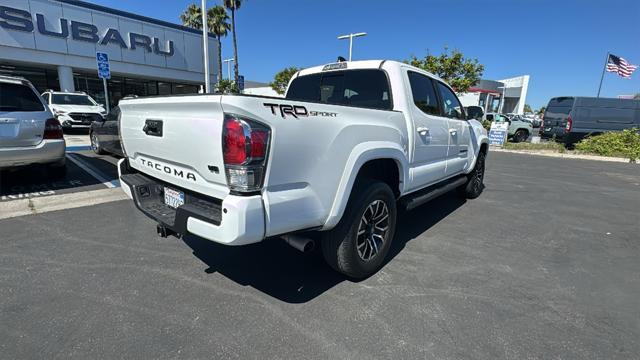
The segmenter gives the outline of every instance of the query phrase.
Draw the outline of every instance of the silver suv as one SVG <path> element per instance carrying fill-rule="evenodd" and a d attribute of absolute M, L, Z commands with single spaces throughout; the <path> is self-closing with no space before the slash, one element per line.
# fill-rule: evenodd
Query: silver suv
<path fill-rule="evenodd" d="M 49 166 L 50 174 L 54 176 L 62 176 L 66 173 L 65 158 L 65 143 L 61 124 L 54 116 L 47 105 L 30 82 L 22 78 L 0 76 L 0 169 L 3 169 L 32 164 L 45 164 Z"/>

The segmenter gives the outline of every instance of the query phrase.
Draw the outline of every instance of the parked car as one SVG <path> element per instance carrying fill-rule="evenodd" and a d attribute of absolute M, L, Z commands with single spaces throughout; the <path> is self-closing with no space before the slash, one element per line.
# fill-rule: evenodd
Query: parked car
<path fill-rule="evenodd" d="M 41 95 L 55 114 L 65 129 L 71 128 L 74 126 L 89 126 L 92 122 L 102 120 L 107 113 L 105 108 L 84 92 L 76 92 L 72 93 L 66 92 L 58 92 L 49 90 Z"/>
<path fill-rule="evenodd" d="M 89 131 L 90 142 L 92 150 L 97 154 L 104 154 L 108 153 L 119 156 L 123 156 L 122 148 L 119 137 L 119 119 L 120 111 L 119 107 L 114 107 L 108 115 L 101 120 L 98 120 L 91 123 Z"/>
<path fill-rule="evenodd" d="M 594 134 L 598 134 L 608 131 L 621 131 L 625 129 L 640 127 L 640 100 L 611 98 L 575 97 L 557 97 L 551 99 L 546 109 L 543 120 L 544 126 L 541 136 L 545 138 L 555 138 L 563 141 L 566 147 L 570 148 L 586 136 Z"/>
<path fill-rule="evenodd" d="M 125 157 L 118 163 L 122 187 L 142 212 L 156 221 L 161 236 L 190 233 L 225 245 L 241 245 L 259 242 L 267 238 L 280 237 L 299 250 L 308 250 L 314 246 L 314 237 L 318 237 L 323 255 L 331 267 L 353 279 L 370 276 L 383 265 L 394 235 L 398 207 L 412 209 L 450 190 L 456 190 L 466 198 L 476 198 L 482 193 L 485 159 L 488 149 L 487 133 L 479 121 L 467 119 L 463 108 L 453 90 L 441 79 L 420 69 L 396 61 L 357 61 L 335 63 L 302 70 L 293 77 L 285 98 L 241 95 L 200 95 L 155 97 L 120 100 L 120 129 Z"/>
<path fill-rule="evenodd" d="M 65 142 L 60 122 L 56 119 L 30 82 L 22 78 L 0 76 L 0 169 L 4 169 L 35 164 L 44 164 L 48 166 L 50 174 L 55 177 L 63 176 L 66 172 L 65 151 Z"/>
<path fill-rule="evenodd" d="M 533 132 L 533 127 L 531 123 L 524 121 L 518 116 L 514 116 L 510 119 L 507 115 L 495 113 L 486 113 L 485 116 L 485 120 L 492 121 L 503 121 L 509 123 L 508 134 L 508 138 L 515 142 L 522 142 L 526 141 Z"/>

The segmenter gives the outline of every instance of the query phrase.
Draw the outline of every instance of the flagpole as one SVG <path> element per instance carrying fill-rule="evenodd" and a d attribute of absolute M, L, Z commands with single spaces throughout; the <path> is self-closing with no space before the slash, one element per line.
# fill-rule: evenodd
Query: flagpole
<path fill-rule="evenodd" d="M 604 66 L 602 72 L 601 78 L 597 95 L 598 99 L 599 98 L 603 81 L 604 77 L 610 54 L 610 52 L 607 52 L 607 54 Z"/>

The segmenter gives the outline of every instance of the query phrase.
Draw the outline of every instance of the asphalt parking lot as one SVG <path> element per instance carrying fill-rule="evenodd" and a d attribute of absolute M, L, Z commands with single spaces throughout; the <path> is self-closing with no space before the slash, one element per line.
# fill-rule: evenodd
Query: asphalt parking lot
<path fill-rule="evenodd" d="M 126 201 L 0 220 L 0 353 L 5 358 L 218 358 L 357 359 L 364 358 L 413 359 L 640 359 L 640 166 L 629 164 L 561 159 L 492 152 L 487 163 L 486 190 L 479 199 L 465 202 L 449 194 L 401 217 L 389 262 L 381 272 L 361 282 L 346 281 L 328 269 L 317 255 L 304 255 L 277 240 L 239 248 L 224 247 L 195 237 L 160 239 L 155 234 L 155 225 Z"/>

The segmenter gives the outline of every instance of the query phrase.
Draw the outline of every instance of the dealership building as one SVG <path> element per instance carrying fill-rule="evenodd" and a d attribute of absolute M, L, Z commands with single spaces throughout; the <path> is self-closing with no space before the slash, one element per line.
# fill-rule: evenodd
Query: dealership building
<path fill-rule="evenodd" d="M 0 75 L 22 76 L 30 80 L 39 91 L 43 92 L 47 89 L 67 91 L 85 91 L 99 102 L 104 103 L 103 81 L 97 75 L 96 52 L 108 53 L 110 61 L 111 78 L 108 82 L 109 102 L 114 106 L 121 97 L 129 95 L 157 95 L 195 93 L 199 92 L 204 82 L 202 32 L 190 28 L 77 0 L 0 0 Z M 209 35 L 211 80 L 214 84 L 217 77 L 217 52 L 213 35 Z"/>
<path fill-rule="evenodd" d="M 458 94 L 463 106 L 479 106 L 483 108 L 485 112 L 495 112 L 520 114 L 524 114 L 524 108 L 529 85 L 530 75 L 521 76 L 499 80 L 481 80 L 474 86 L 469 89 L 466 93 Z"/>

